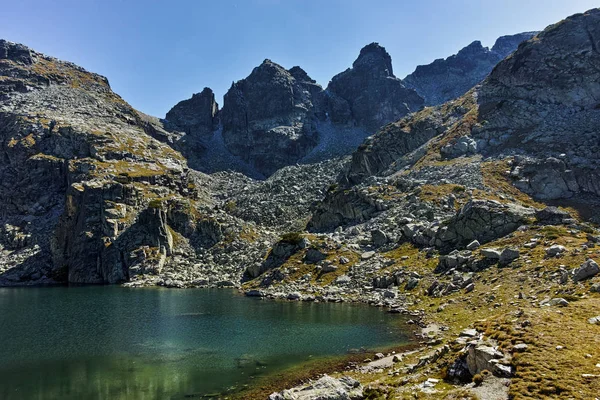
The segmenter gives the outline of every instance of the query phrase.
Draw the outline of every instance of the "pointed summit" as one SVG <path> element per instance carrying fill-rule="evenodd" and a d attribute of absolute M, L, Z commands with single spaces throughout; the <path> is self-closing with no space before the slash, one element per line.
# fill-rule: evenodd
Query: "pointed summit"
<path fill-rule="evenodd" d="M 354 69 L 368 70 L 375 75 L 394 76 L 391 57 L 384 47 L 375 42 L 371 43 L 362 48 L 358 57 L 353 64 Z"/>
<path fill-rule="evenodd" d="M 393 73 L 391 57 L 384 48 L 377 43 L 372 43 L 362 48 L 358 57 L 351 68 L 333 77 L 327 88 L 330 109 L 328 113 L 332 121 L 339 124 L 352 124 L 364 129 L 372 134 L 383 125 L 399 119 L 412 112 L 419 110 L 423 104 L 423 100 L 414 90 L 406 88 L 400 79 L 396 78 Z"/>

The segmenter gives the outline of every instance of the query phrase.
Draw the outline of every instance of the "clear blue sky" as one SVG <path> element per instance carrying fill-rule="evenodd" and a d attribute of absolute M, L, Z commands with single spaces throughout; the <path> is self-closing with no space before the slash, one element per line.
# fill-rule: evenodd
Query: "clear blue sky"
<path fill-rule="evenodd" d="M 288 68 L 298 64 L 324 87 L 332 76 L 350 66 L 362 46 L 375 41 L 385 46 L 392 57 L 395 74 L 402 78 L 418 65 L 451 55 L 475 39 L 490 47 L 498 36 L 524 31 L 539 30 L 572 14 L 599 6 L 597 0 L 305 0 L 174 0 L 161 2 L 149 0 L 18 0 L 2 2 L 1 11 L 0 38 L 22 43 L 46 54 L 77 63 L 89 70 L 107 76 L 114 91 L 141 111 L 161 117 L 175 104 L 208 86 L 214 90 L 221 106 L 222 97 L 233 81 L 243 78 L 266 57 Z"/>

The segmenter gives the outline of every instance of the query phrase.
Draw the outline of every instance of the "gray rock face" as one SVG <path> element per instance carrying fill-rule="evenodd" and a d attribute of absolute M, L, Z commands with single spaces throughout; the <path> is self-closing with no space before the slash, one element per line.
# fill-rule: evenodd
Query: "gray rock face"
<path fill-rule="evenodd" d="M 181 101 L 170 110 L 166 115 L 166 119 L 168 123 L 173 125 L 173 128 L 180 130 L 189 134 L 199 134 L 206 135 L 211 134 L 216 127 L 217 123 L 216 116 L 219 110 L 217 102 L 215 100 L 214 94 L 210 88 L 205 88 L 202 92 L 194 94 L 190 99 Z"/>
<path fill-rule="evenodd" d="M 493 360 L 498 360 L 504 357 L 503 353 L 491 346 L 479 342 L 478 344 L 469 346 L 466 360 L 469 371 L 472 376 L 484 370 L 494 371 L 494 365 Z"/>
<path fill-rule="evenodd" d="M 312 89 L 321 89 L 311 81 L 298 81 L 290 72 L 269 60 L 265 60 L 259 67 L 255 68 L 247 78 L 233 84 L 225 96 L 223 111 L 221 115 L 223 126 L 223 138 L 228 149 L 265 175 L 269 175 L 284 166 L 293 164 L 306 154 L 316 144 L 317 136 L 315 129 L 312 111 L 313 106 Z M 302 76 L 296 70 L 296 76 Z"/>
<path fill-rule="evenodd" d="M 457 54 L 444 59 L 439 59 L 427 65 L 418 66 L 414 72 L 404 78 L 404 82 L 407 87 L 415 89 L 425 100 L 425 105 L 438 105 L 461 96 L 485 78 L 500 61 L 516 50 L 519 44 L 535 36 L 539 32 L 526 32 L 518 34 L 500 37 L 491 49 L 482 46 L 481 41 L 475 41 L 461 50 Z"/>
<path fill-rule="evenodd" d="M 193 167 L 210 172 L 227 168 L 237 169 L 244 173 L 254 171 L 256 176 L 268 176 L 282 167 L 306 160 L 313 162 L 336 156 L 348 155 L 366 137 L 381 127 L 421 108 L 423 101 L 414 90 L 405 88 L 401 81 L 393 75 L 390 56 L 383 47 L 374 43 L 362 49 L 352 68 L 334 77 L 325 91 L 298 66 L 288 70 L 267 59 L 246 78 L 234 83 L 225 96 L 223 108 L 219 113 L 210 88 L 179 104 L 167 114 L 168 127 L 188 133 L 174 146 L 189 159 Z M 237 159 L 225 164 L 219 162 L 214 158 L 227 158 L 232 156 Z M 216 123 L 218 119 L 222 125 L 222 131 Z"/>
<path fill-rule="evenodd" d="M 80 283 L 114 283 L 126 281 L 143 274 L 157 276 L 175 255 L 174 234 L 189 246 L 184 234 L 192 241 L 198 239 L 198 248 L 204 247 L 200 238 L 214 231 L 195 219 L 201 217 L 196 208 L 208 200 L 199 201 L 198 175 L 191 175 L 182 156 L 156 137 L 170 137 L 158 122 L 137 112 L 112 91 L 106 78 L 89 72 L 78 66 L 49 57 L 22 46 L 2 41 L 0 48 L 0 201 L 5 205 L 0 220 L 3 232 L 0 242 L 0 285 L 67 282 Z M 176 204 L 185 204 L 188 211 L 182 219 Z M 4 251 L 7 244 L 17 251 Z"/>
<path fill-rule="evenodd" d="M 353 67 L 333 77 L 327 88 L 327 95 L 330 106 L 329 111 L 330 118 L 337 123 L 346 124 L 352 122 L 373 132 L 387 123 L 395 121 L 412 112 L 419 110 L 423 104 L 423 100 L 414 90 L 406 88 L 400 79 L 394 77 L 390 56 L 383 47 L 376 43 L 371 43 L 362 49 L 357 60 L 353 63 Z"/>
<path fill-rule="evenodd" d="M 409 157 L 409 154 L 425 144 L 431 139 L 446 132 L 456 121 L 469 110 L 458 107 L 453 112 L 444 113 L 437 109 L 432 109 L 417 121 L 413 121 L 410 117 L 390 124 L 381 129 L 377 134 L 366 139 L 364 143 L 353 153 L 351 164 L 344 179 L 353 184 L 361 183 L 366 177 L 391 174 L 402 165 L 404 156 Z M 417 159 L 423 154 L 417 154 Z"/>
<path fill-rule="evenodd" d="M 460 137 L 467 136 L 475 142 L 476 147 L 467 146 L 467 152 L 461 155 L 482 155 L 486 157 L 501 158 L 514 154 L 511 175 L 517 187 L 536 198 L 555 199 L 570 197 L 584 193 L 600 194 L 600 178 L 598 174 L 600 147 L 598 137 L 600 85 L 600 53 L 598 53 L 600 32 L 600 9 L 595 9 L 568 18 L 538 34 L 535 40 L 526 41 L 509 57 L 500 62 L 479 86 L 453 102 L 417 113 L 397 123 L 388 126 L 369 139 L 354 153 L 347 179 L 352 183 L 360 182 L 370 175 L 389 175 L 405 165 L 407 159 L 414 163 L 427 151 L 434 152 L 426 143 L 439 145 L 460 143 Z M 424 150 L 411 159 L 418 148 Z M 444 134 L 454 134 L 445 140 Z"/>
<path fill-rule="evenodd" d="M 30 49 L 23 45 L 9 42 L 0 38 L 0 59 L 4 59 L 11 60 L 21 63 L 31 65 L 33 61 Z"/>
<path fill-rule="evenodd" d="M 447 226 L 443 228 L 439 231 L 438 238 L 441 242 L 442 247 L 446 247 L 450 249 L 458 247 L 466 247 L 471 241 L 476 240 L 481 243 L 485 243 L 504 236 L 514 231 L 527 220 L 526 218 L 533 215 L 534 210 L 512 205 L 506 205 L 495 201 L 485 200 L 473 200 L 468 203 L 448 222 Z"/>

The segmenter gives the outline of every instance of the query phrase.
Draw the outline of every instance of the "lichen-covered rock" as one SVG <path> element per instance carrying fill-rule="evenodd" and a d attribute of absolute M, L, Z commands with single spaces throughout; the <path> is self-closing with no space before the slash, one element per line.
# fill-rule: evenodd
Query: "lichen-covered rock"
<path fill-rule="evenodd" d="M 588 279 L 596 275 L 600 274 L 600 268 L 596 262 L 591 259 L 586 260 L 581 266 L 573 271 L 573 281 L 577 282 Z"/>

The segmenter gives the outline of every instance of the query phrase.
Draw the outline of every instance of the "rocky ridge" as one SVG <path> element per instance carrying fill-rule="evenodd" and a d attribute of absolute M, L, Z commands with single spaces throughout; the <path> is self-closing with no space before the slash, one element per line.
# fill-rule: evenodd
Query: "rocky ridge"
<path fill-rule="evenodd" d="M 396 120 L 421 108 L 423 101 L 414 90 L 405 88 L 401 80 L 394 76 L 389 54 L 379 44 L 373 43 L 362 49 L 353 67 L 333 77 L 327 88 L 323 89 L 298 66 L 287 69 L 267 59 L 246 78 L 232 84 L 225 96 L 222 110 L 218 110 L 210 88 L 178 104 L 166 116 L 166 127 L 186 133 L 174 147 L 188 157 L 195 168 L 209 173 L 230 168 L 257 178 L 269 176 L 282 167 L 298 163 L 317 162 L 350 154 L 363 139 L 383 125 Z M 218 163 L 224 157 L 229 163 Z"/>
<path fill-rule="evenodd" d="M 429 106 L 438 105 L 461 96 L 485 78 L 498 63 L 516 50 L 519 44 L 534 37 L 539 32 L 526 32 L 513 35 L 503 36 L 497 39 L 492 48 L 483 47 L 480 41 L 475 41 L 462 49 L 456 54 L 444 59 L 438 59 L 427 65 L 419 65 L 414 72 L 405 77 L 403 81 L 407 87 L 414 89 L 425 99 L 425 104 Z"/>

